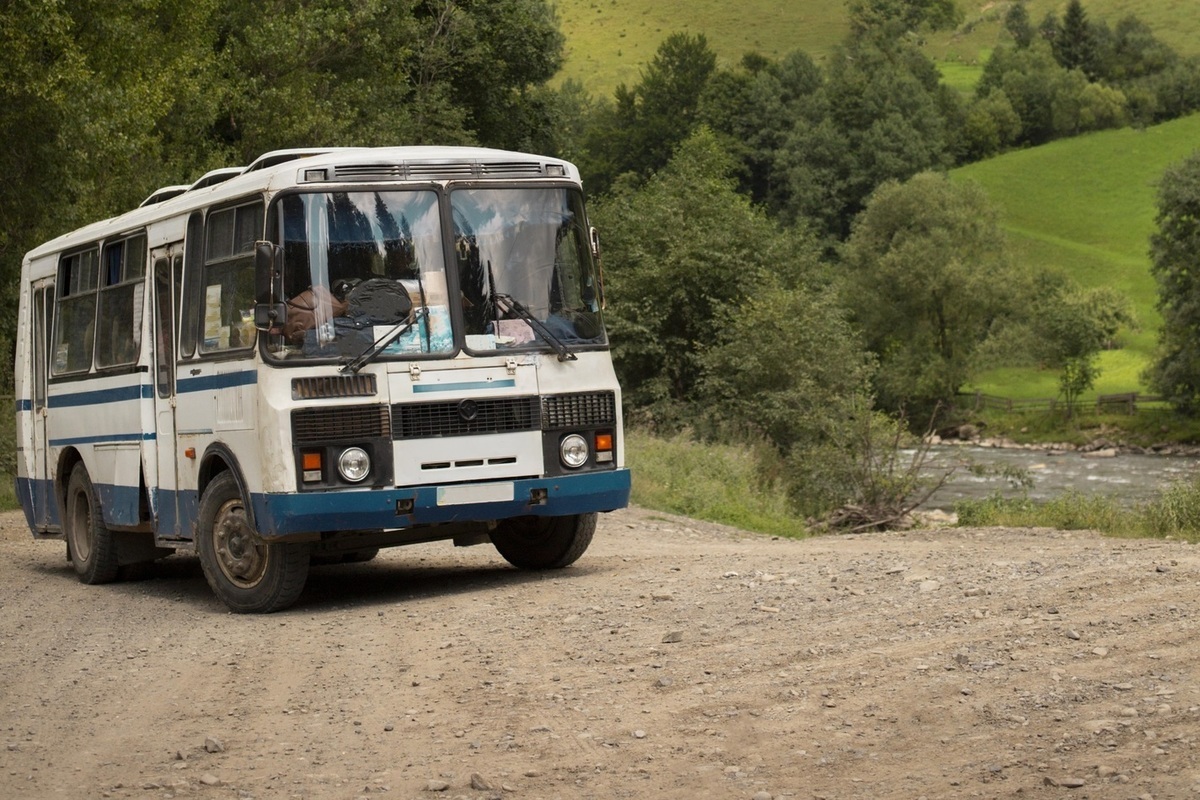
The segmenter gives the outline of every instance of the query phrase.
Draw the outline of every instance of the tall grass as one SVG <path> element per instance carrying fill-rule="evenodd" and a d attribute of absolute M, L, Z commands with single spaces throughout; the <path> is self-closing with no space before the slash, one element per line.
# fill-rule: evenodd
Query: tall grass
<path fill-rule="evenodd" d="M 1115 497 L 1068 492 L 1043 503 L 1034 503 L 1025 498 L 1007 499 L 997 495 L 981 500 L 964 501 L 956 505 L 959 526 L 980 527 L 994 526 L 1017 527 L 1044 527 L 1065 530 L 1095 530 L 1113 536 L 1131 538 L 1177 538 L 1200 543 L 1200 482 L 1178 483 L 1165 489 L 1154 499 L 1131 507 L 1121 504 Z"/>
<path fill-rule="evenodd" d="M 640 430 L 628 430 L 626 434 L 627 463 L 633 475 L 632 501 L 641 506 L 773 535 L 799 537 L 807 534 L 805 522 L 790 512 L 784 490 L 777 482 L 765 476 L 762 461 L 764 455 L 751 445 L 719 445 L 698 443 L 685 433 L 665 439 Z"/>

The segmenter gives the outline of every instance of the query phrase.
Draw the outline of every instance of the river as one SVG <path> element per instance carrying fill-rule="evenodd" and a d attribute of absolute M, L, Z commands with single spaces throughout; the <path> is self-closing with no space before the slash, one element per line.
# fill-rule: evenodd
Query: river
<path fill-rule="evenodd" d="M 1077 452 L 939 445 L 930 449 L 931 465 L 934 469 L 944 469 L 955 464 L 960 465 L 946 484 L 925 504 L 924 508 L 951 510 L 959 500 L 983 498 L 998 492 L 1003 496 L 1016 498 L 1025 495 L 1036 501 L 1043 501 L 1071 490 L 1090 495 L 1110 495 L 1128 506 L 1154 498 L 1160 490 L 1174 483 L 1200 478 L 1200 457 L 1118 454 L 1111 457 L 1089 457 Z M 1025 470 L 1034 483 L 1031 489 L 1016 487 L 998 472 L 1006 466 Z M 970 462 L 987 468 L 989 474 L 977 475 L 962 465 Z"/>

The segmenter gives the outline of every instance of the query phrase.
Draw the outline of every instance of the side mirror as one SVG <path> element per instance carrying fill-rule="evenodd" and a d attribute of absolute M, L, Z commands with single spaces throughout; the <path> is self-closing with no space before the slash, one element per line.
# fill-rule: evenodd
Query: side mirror
<path fill-rule="evenodd" d="M 256 241 L 254 250 L 255 258 L 255 287 L 256 303 L 254 313 L 255 328 L 266 331 L 283 324 L 286 320 L 286 306 L 282 299 L 283 292 L 282 281 L 282 248 L 268 241 Z"/>

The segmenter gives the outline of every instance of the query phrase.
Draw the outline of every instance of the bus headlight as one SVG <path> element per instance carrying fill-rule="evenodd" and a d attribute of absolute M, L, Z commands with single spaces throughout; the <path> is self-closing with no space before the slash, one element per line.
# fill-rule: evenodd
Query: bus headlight
<path fill-rule="evenodd" d="M 566 467 L 574 469 L 582 466 L 588 461 L 589 451 L 587 441 L 580 434 L 571 434 L 564 437 L 560 443 L 560 459 Z"/>
<path fill-rule="evenodd" d="M 337 464 L 339 473 L 344 480 L 353 483 L 358 483 L 365 479 L 369 473 L 371 467 L 370 458 L 366 451 L 358 447 L 346 448 L 339 456 Z"/>

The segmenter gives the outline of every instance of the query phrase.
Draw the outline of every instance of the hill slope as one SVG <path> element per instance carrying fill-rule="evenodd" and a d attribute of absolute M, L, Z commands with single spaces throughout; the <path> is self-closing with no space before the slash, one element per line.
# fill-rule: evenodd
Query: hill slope
<path fill-rule="evenodd" d="M 723 65 L 733 65 L 749 50 L 776 58 L 799 48 L 819 60 L 830 52 L 848 33 L 846 5 L 842 0 L 742 0 L 736 3 L 713 0 L 556 0 L 555 5 L 566 40 L 566 62 L 558 78 L 579 80 L 591 93 L 607 97 L 620 82 L 633 85 L 663 39 L 675 32 L 704 33 Z M 1192 0 L 1084 0 L 1090 19 L 1106 21 L 1112 28 L 1122 16 L 1134 13 L 1151 27 L 1158 36 L 1184 54 L 1200 54 L 1200 17 Z M 965 65 L 978 65 L 1004 36 L 1001 22 L 1011 2 L 959 0 L 965 22 L 955 31 L 930 33 L 926 40 L 927 52 L 937 60 Z M 1051 9 L 1062 12 L 1063 0 L 1029 0 L 1026 4 L 1035 25 Z"/>
<path fill-rule="evenodd" d="M 1141 390 L 1138 375 L 1152 354 L 1161 320 L 1155 308 L 1156 284 L 1149 271 L 1148 240 L 1154 229 L 1156 185 L 1166 167 L 1195 151 L 1200 140 L 1200 114 L 1143 130 L 1125 129 L 1083 136 L 1011 153 L 953 171 L 954 178 L 978 182 L 998 205 L 1016 257 L 1032 265 L 1062 269 L 1084 286 L 1113 286 L 1131 299 L 1141 324 L 1141 331 L 1123 336 L 1123 349 L 1102 354 L 1103 372 L 1097 388 L 1101 393 Z M 1043 397 L 1055 396 L 1055 374 L 1000 371 L 985 376 L 979 387 L 986 392 L 1010 396 Z"/>
<path fill-rule="evenodd" d="M 618 84 L 635 85 L 644 65 L 651 59 L 660 43 L 672 33 L 704 34 L 724 66 L 735 64 L 745 52 L 754 51 L 775 58 L 799 48 L 817 57 L 827 54 L 848 32 L 844 4 L 835 0 L 792 0 L 784 4 L 775 0 L 743 0 L 734 4 L 721 0 L 697 0 L 656 2 L 652 0 L 556 0 L 555 5 L 563 32 L 567 35 L 566 62 L 559 78 L 579 80 L 591 93 L 607 97 Z"/>

